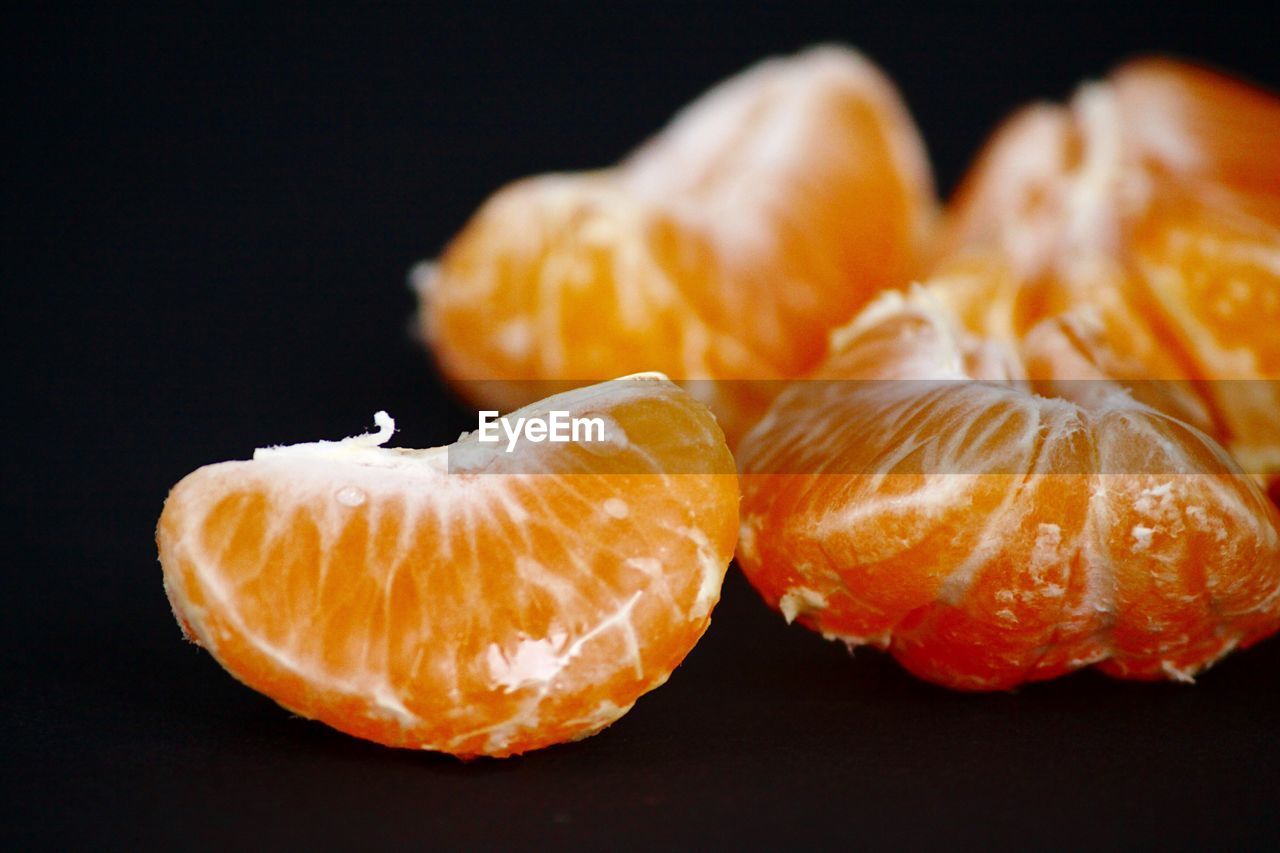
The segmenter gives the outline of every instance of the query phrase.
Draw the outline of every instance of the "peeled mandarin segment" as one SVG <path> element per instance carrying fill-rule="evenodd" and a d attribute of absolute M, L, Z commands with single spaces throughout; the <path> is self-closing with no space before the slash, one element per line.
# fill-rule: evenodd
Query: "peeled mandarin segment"
<path fill-rule="evenodd" d="M 712 351 L 744 367 L 750 362 L 721 331 L 712 330 L 682 286 L 686 275 L 706 266 L 708 250 L 698 236 L 677 228 L 663 212 L 639 203 L 602 174 L 548 176 L 524 180 L 503 190 L 485 204 L 470 225 L 453 242 L 440 264 L 422 277 L 423 324 L 443 371 L 483 406 L 513 407 L 530 403 L 540 387 L 534 380 L 592 380 L 634 372 L 638 357 L 667 370 L 680 367 L 686 375 L 713 375 Z"/>
<path fill-rule="evenodd" d="M 755 349 L 790 376 L 816 364 L 825 351 L 825 331 L 850 316 L 881 288 L 903 285 L 920 271 L 933 225 L 932 180 L 924 147 L 894 86 L 871 62 L 846 49 L 821 46 L 789 59 L 768 60 L 709 91 L 622 165 L 619 179 L 634 194 L 672 210 L 680 221 L 709 235 L 721 272 L 706 284 L 722 323 L 740 330 Z"/>
<path fill-rule="evenodd" d="M 954 272 L 980 264 L 1004 267 L 1013 287 L 1002 285 L 994 308 L 981 287 L 961 286 L 946 299 L 972 331 L 1016 341 L 1042 320 L 1068 318 L 1091 339 L 1091 361 L 1115 378 L 1164 380 L 1165 400 L 1143 400 L 1206 429 L 1235 452 L 1251 473 L 1280 475 L 1280 358 L 1274 352 L 1280 293 L 1280 97 L 1211 71 L 1167 60 L 1148 59 L 1122 66 L 1106 82 L 1084 85 L 1066 106 L 1039 105 L 1022 111 L 997 132 L 950 205 L 939 272 L 944 279 L 965 278 Z"/>
<path fill-rule="evenodd" d="M 1034 395 L 1024 380 L 976 381 L 966 370 L 965 333 L 924 287 L 910 296 L 883 295 L 838 335 L 834 351 L 812 382 L 798 383 L 783 393 L 740 446 L 744 512 L 737 560 L 753 584 L 782 615 L 848 644 L 884 646 L 920 677 L 963 690 L 1003 689 L 1095 664 L 1125 677 L 1188 679 L 1236 646 L 1245 646 L 1280 629 L 1280 515 L 1219 445 L 1197 429 L 1138 402 L 1118 383 L 1100 377 L 1085 400 Z"/>
<path fill-rule="evenodd" d="M 1151 58 L 1131 62 L 1117 69 L 1111 78 L 1120 110 L 1149 168 L 1177 178 L 1203 180 L 1241 193 L 1280 198 L 1280 150 L 1275 141 L 1280 138 L 1280 101 L 1274 93 L 1208 69 L 1167 59 Z"/>
<path fill-rule="evenodd" d="M 921 269 L 935 206 L 926 157 L 910 117 L 891 85 L 870 63 L 851 51 L 828 47 L 762 63 L 710 91 L 619 166 L 599 172 L 548 176 L 516 182 L 489 200 L 434 264 L 418 277 L 423 328 L 445 374 L 483 405 L 530 402 L 522 383 L 532 380 L 592 380 L 644 368 L 656 368 L 678 379 L 774 380 L 794 377 L 815 365 L 826 350 L 826 334 L 884 286 L 902 286 Z M 743 432 L 768 403 L 763 387 L 745 383 L 701 388 L 732 440 Z"/>
<path fill-rule="evenodd" d="M 1251 471 L 1280 474 L 1280 340 L 1275 331 L 1280 328 L 1280 216 L 1267 222 L 1266 212 L 1231 203 L 1231 197 L 1173 197 L 1154 207 L 1135 232 L 1133 256 L 1153 312 L 1189 361 L 1219 419 L 1224 441 Z"/>
<path fill-rule="evenodd" d="M 559 409 L 595 415 L 606 421 L 608 444 L 524 442 L 511 453 L 475 443 L 473 435 L 447 448 L 413 452 L 376 446 L 391 434 L 258 451 L 253 460 L 204 466 L 181 481 L 170 494 L 156 532 L 167 592 L 180 624 L 234 676 L 294 712 L 378 743 L 472 756 L 504 756 L 591 735 L 623 715 L 640 695 L 663 683 L 706 630 L 736 538 L 738 491 L 731 458 L 710 412 L 665 379 L 630 379 L 572 391 L 511 417 Z"/>
<path fill-rule="evenodd" d="M 1063 108 L 1046 103 L 1024 108 L 1002 123 L 997 129 L 962 180 L 945 211 L 940 238 L 940 257 L 945 263 L 976 248 L 1006 261 L 1018 279 L 1032 279 L 1050 266 L 1064 224 L 1069 197 L 1064 186 L 1066 174 L 1079 157 L 1078 139 Z"/>
<path fill-rule="evenodd" d="M 1083 84 L 1067 105 L 1038 104 L 1018 112 L 995 132 L 947 208 L 942 257 L 979 247 L 996 251 L 1011 261 L 1020 277 L 1035 278 L 1051 268 L 1067 280 L 1076 266 L 1090 267 L 1099 253 L 1123 260 L 1133 224 L 1141 219 L 1155 198 L 1173 189 L 1194 194 L 1223 191 L 1273 204 L 1280 198 L 1280 151 L 1274 141 L 1280 137 L 1280 97 L 1217 73 L 1170 60 L 1150 59 L 1123 65 L 1106 82 Z"/>

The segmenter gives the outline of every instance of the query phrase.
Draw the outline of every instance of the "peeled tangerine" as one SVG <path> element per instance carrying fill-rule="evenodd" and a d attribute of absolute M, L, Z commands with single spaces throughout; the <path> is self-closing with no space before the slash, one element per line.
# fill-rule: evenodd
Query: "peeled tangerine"
<path fill-rule="evenodd" d="M 919 272 L 935 206 L 927 159 L 912 120 L 891 83 L 869 62 L 846 48 L 820 47 L 786 59 L 770 59 L 711 90 L 620 165 L 603 171 L 535 177 L 512 184 L 490 198 L 434 265 L 425 265 L 415 279 L 422 297 L 421 323 L 444 372 L 476 402 L 491 407 L 520 406 L 539 393 L 531 380 L 594 380 L 652 367 L 679 379 L 769 380 L 796 377 L 816 365 L 826 351 L 827 334 L 884 287 L 905 285 Z M 710 404 L 733 442 L 766 405 L 771 383 L 729 382 L 691 385 Z"/>
<path fill-rule="evenodd" d="M 1123 65 L 1105 82 L 1083 85 L 1067 106 L 1037 104 L 1020 111 L 996 133 L 949 209 L 939 274 L 950 277 L 960 267 L 969 283 L 942 296 L 979 335 L 1016 338 L 1045 318 L 1070 311 L 1079 333 L 1091 339 L 1104 372 L 1124 378 L 1180 381 L 1184 416 L 1197 407 L 1193 420 L 1226 445 L 1250 473 L 1280 475 L 1280 251 L 1280 97 L 1208 70 L 1163 59 L 1147 59 Z M 976 279 L 968 275 L 975 263 L 989 268 Z"/>
<path fill-rule="evenodd" d="M 1123 678 L 1188 680 L 1231 650 L 1257 642 L 1280 628 L 1280 516 L 1250 477 L 1205 432 L 1139 401 L 1113 380 L 1065 381 L 1030 376 L 1085 375 L 1093 368 L 1067 322 L 1052 317 L 1035 325 L 1016 345 L 968 334 L 929 289 L 917 288 L 908 296 L 885 294 L 836 336 L 833 354 L 810 382 L 792 384 L 740 445 L 744 515 L 738 559 L 747 576 L 774 608 L 833 639 L 886 648 L 914 674 L 949 687 L 971 690 L 1003 689 L 1093 665 Z"/>
<path fill-rule="evenodd" d="M 531 429 L 510 454 L 503 444 L 482 444 L 475 433 L 448 447 L 420 450 L 384 449 L 394 424 L 381 412 L 378 435 L 257 450 L 253 459 L 205 466 L 182 480 L 166 500 L 157 535 L 167 594 L 185 631 L 235 677 L 296 713 L 384 745 L 446 751 L 463 757 L 509 755 L 593 734 L 622 716 L 642 694 L 662 684 L 706 630 L 736 538 L 739 490 L 724 437 L 707 409 L 664 378 L 650 375 L 585 388 L 543 401 L 510 417 L 543 417 L 556 410 L 601 420 L 604 442 L 530 443 Z"/>

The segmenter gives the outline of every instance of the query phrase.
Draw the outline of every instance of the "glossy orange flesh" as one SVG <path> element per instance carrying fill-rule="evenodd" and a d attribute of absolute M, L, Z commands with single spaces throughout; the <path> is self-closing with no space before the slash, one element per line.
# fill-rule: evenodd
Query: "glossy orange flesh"
<path fill-rule="evenodd" d="M 481 448 L 472 436 L 446 449 L 419 451 L 304 445 L 201 468 L 178 483 L 166 502 L 157 535 L 167 593 L 185 631 L 238 679 L 301 715 L 386 745 L 444 751 L 461 756 L 508 755 L 593 734 L 625 713 L 640 695 L 663 683 L 706 629 L 736 537 L 738 493 L 731 457 L 707 409 L 665 380 L 630 379 L 578 390 L 535 406 L 603 416 L 609 423 L 609 444 L 524 444 L 511 454 Z M 449 460 L 480 459 L 467 473 L 448 468 Z"/>

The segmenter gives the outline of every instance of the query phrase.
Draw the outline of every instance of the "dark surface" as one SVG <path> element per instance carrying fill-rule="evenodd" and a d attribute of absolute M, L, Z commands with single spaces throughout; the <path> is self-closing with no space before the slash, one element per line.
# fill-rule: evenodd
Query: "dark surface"
<path fill-rule="evenodd" d="M 995 121 L 1031 97 L 1058 97 L 1136 50 L 1175 50 L 1277 85 L 1274 21 L 1235 7 L 1010 6 L 960 14 L 894 2 L 758 12 L 706 7 L 547 7 L 525 12 L 470 3 L 451 13 L 380 8 L 340 12 L 110 15 L 51 9 L 7 11 L 2 39 L 10 152 L 4 172 L 5 385 L 11 404 L 1 500 L 8 529 L 3 606 L 3 766 L 11 789 L 0 806 L 0 841 L 59 847 L 211 846 L 247 839 L 290 847 L 469 844 L 705 845 L 709 843 L 1203 847 L 1270 847 L 1280 832 L 1280 641 L 1231 657 L 1193 687 L 1117 683 L 1089 673 L 1007 695 L 956 695 L 915 681 L 877 653 L 847 653 L 771 615 L 733 569 L 711 631 L 667 684 L 600 737 L 512 760 L 475 762 L 383 749 L 294 718 L 237 683 L 179 635 L 162 593 L 152 533 L 167 488 L 191 469 L 265 444 L 355 434 L 379 407 L 397 415 L 404 447 L 441 443 L 474 426 L 470 412 L 448 398 L 406 328 L 414 303 L 402 280 L 412 261 L 433 254 L 493 188 L 524 173 L 602 165 L 617 157 L 708 85 L 763 55 L 833 38 L 859 45 L 895 77 L 924 130 L 943 188 L 949 188 Z"/>

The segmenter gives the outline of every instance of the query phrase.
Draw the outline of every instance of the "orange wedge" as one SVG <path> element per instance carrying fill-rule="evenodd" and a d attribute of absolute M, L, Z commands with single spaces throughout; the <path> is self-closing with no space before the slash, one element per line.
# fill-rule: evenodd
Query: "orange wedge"
<path fill-rule="evenodd" d="M 1145 59 L 1122 66 L 1107 81 L 1083 85 L 1066 106 L 1040 104 L 1022 110 L 998 130 L 948 208 L 940 272 L 947 274 L 978 259 L 1005 269 L 1016 283 L 995 306 L 980 289 L 968 291 L 977 301 L 973 309 L 957 308 L 963 315 L 997 317 L 1001 326 L 969 326 L 976 333 L 1014 338 L 1042 320 L 1070 311 L 1096 332 L 1098 353 L 1114 376 L 1184 381 L 1200 397 L 1204 426 L 1255 474 L 1280 476 L 1280 359 L 1275 330 L 1280 327 L 1280 97 L 1210 70 L 1165 59 Z"/>
<path fill-rule="evenodd" d="M 770 59 L 716 87 L 679 114 L 672 124 L 615 168 L 589 173 L 548 175 L 513 183 L 487 202 L 435 263 L 418 271 L 422 326 L 443 371 L 477 404 L 501 408 L 522 405 L 538 392 L 530 380 L 591 381 L 651 367 L 679 379 L 773 380 L 797 376 L 816 365 L 825 352 L 827 334 L 881 288 L 905 285 L 921 268 L 936 206 L 925 152 L 907 110 L 889 80 L 858 53 L 827 46 L 784 59 Z M 763 383 L 699 383 L 732 442 L 761 412 Z"/>
<path fill-rule="evenodd" d="M 736 539 L 738 489 L 724 437 L 707 409 L 664 378 L 651 374 L 580 389 L 541 402 L 509 417 L 544 418 L 559 410 L 605 424 L 595 441 L 541 442 L 529 430 L 513 445 L 481 443 L 475 433 L 450 446 L 426 450 L 384 449 L 394 425 L 381 412 L 378 435 L 259 450 L 252 460 L 209 465 L 184 478 L 170 493 L 156 532 L 166 591 L 184 630 L 235 677 L 296 713 L 381 744 L 476 756 L 505 756 L 590 735 L 622 716 L 640 696 L 663 683 L 707 628 Z"/>

